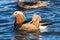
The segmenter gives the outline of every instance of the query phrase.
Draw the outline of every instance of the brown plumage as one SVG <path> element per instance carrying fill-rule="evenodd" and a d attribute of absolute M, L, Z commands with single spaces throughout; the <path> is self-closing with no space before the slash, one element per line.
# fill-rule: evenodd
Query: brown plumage
<path fill-rule="evenodd" d="M 19 31 L 27 32 L 31 32 L 40 33 L 39 29 L 39 25 L 40 23 L 39 22 L 41 21 L 41 17 L 35 14 L 32 16 L 32 23 L 29 23 L 23 24 L 22 23 L 24 22 L 24 20 L 22 12 L 18 11 L 16 11 L 16 13 L 15 11 L 13 15 L 16 17 L 16 24 L 21 24 L 22 24 L 23 25 L 19 28 Z"/>
<path fill-rule="evenodd" d="M 33 3 L 24 3 L 23 0 L 20 0 L 18 3 L 19 7 L 27 9 L 36 8 L 43 7 L 49 5 L 51 3 L 44 1 L 39 1 L 36 3 L 31 2 Z"/>
<path fill-rule="evenodd" d="M 32 23 L 27 23 L 22 25 L 19 29 L 21 31 L 30 32 L 34 32 L 39 33 L 39 24 L 41 23 L 39 23 L 41 20 L 40 16 L 39 16 L 35 14 L 34 14 L 32 18 Z"/>
<path fill-rule="evenodd" d="M 13 14 L 14 17 L 15 15 L 16 19 L 16 24 L 22 24 L 24 21 L 23 15 L 25 15 L 20 11 L 15 11 Z"/>

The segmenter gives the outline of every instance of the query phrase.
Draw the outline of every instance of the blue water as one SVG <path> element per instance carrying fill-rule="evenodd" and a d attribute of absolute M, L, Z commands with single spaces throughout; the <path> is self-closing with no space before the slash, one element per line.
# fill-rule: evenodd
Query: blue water
<path fill-rule="evenodd" d="M 41 34 L 41 35 L 40 34 L 37 40 L 39 39 L 39 40 L 60 40 L 60 34 L 57 33 L 57 32 L 60 32 L 60 0 L 48 0 L 48 2 L 52 3 L 53 4 L 45 7 L 41 7 L 36 9 L 30 9 L 30 10 L 26 10 L 25 13 L 28 18 L 31 18 L 34 13 L 40 15 L 42 17 L 42 21 L 47 21 L 47 22 L 50 22 L 54 24 L 48 25 L 48 29 L 49 31 L 53 31 L 54 32 L 53 34 L 50 34 L 48 33 L 48 34 L 46 33 L 46 34 Z M 14 18 L 13 19 L 10 18 L 10 16 L 14 11 L 19 10 L 18 6 L 17 6 L 17 3 L 18 1 L 17 0 L 0 0 L 0 17 L 2 17 L 0 18 L 0 21 L 3 16 L 4 19 L 5 19 L 5 21 L 9 19 L 9 22 L 8 23 L 11 23 L 13 21 L 14 22 L 15 21 Z M 7 38 L 7 37 L 9 38 L 9 37 L 12 37 L 13 34 L 13 32 L 16 32 L 14 30 L 11 30 L 15 26 L 13 25 L 10 27 L 10 26 L 5 26 L 4 28 L 3 26 L 0 26 L 1 30 L 3 31 L 3 34 L 0 34 L 0 38 L 5 38 L 5 37 Z M 32 40 L 32 38 L 28 38 L 28 40 Z M 4 35 L 11 35 L 9 37 L 8 36 L 4 36 Z M 8 32 L 9 30 L 8 29 L 10 29 L 11 32 Z M 2 27 L 4 30 L 2 30 Z M 4 32 L 4 30 L 7 32 Z M 56 33 L 55 35 L 54 33 Z M 31 37 L 33 37 L 32 35 Z M 4 23 L 4 22 L 1 22 Z M 11 21 L 11 20 L 13 20 Z M 9 25 L 11 25 L 9 24 Z M 6 28 L 8 28 L 6 29 Z M 12 28 L 10 29 L 10 28 Z M 54 22 L 54 23 L 53 23 Z M 1 24 L 1 23 L 0 24 Z M 14 24 L 14 23 L 13 23 Z M 13 32 L 12 31 L 13 31 Z M 3 37 L 2 36 L 3 36 Z"/>

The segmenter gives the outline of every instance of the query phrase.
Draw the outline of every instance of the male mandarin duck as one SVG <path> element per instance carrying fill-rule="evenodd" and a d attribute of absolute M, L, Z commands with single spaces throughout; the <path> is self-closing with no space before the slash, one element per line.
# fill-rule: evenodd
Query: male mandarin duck
<path fill-rule="evenodd" d="M 19 28 L 19 31 L 32 32 L 40 33 L 41 32 L 47 32 L 48 30 L 47 31 L 47 26 L 40 26 L 43 24 L 39 22 L 42 21 L 41 17 L 38 15 L 34 14 L 32 17 L 32 21 L 28 23 L 23 24 L 21 23 L 23 23 L 26 18 L 26 16 L 24 20 L 24 18 L 23 16 L 25 16 L 23 13 L 23 12 L 20 11 L 16 11 L 16 13 L 15 11 L 13 15 L 16 16 L 16 24 L 21 24 L 23 25 Z M 42 23 L 45 24 L 47 23 Z M 32 22 L 32 23 L 31 24 L 31 22 Z M 39 31 L 39 29 L 40 29 L 40 30 Z"/>
<path fill-rule="evenodd" d="M 34 31 L 38 29 L 39 29 L 39 24 L 41 23 L 39 23 L 41 20 L 40 16 L 39 16 L 35 14 L 32 16 L 32 23 L 27 23 L 23 24 L 22 23 L 24 22 L 24 16 L 23 18 L 24 14 L 20 11 L 17 11 L 13 13 L 13 16 L 17 17 L 16 18 L 16 24 L 21 24 L 23 25 L 19 28 L 19 30 L 30 31 Z M 26 18 L 25 17 L 25 19 L 26 19 Z"/>

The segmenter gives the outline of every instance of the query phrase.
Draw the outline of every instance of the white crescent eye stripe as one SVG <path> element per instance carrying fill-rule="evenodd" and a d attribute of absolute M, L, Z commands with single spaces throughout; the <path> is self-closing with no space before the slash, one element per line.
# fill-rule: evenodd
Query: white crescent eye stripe
<path fill-rule="evenodd" d="M 23 12 L 19 11 L 16 11 L 17 15 L 18 14 L 24 15 Z"/>

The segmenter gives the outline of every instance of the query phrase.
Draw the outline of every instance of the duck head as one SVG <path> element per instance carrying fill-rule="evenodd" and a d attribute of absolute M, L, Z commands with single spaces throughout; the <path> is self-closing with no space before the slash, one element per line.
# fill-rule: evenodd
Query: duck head
<path fill-rule="evenodd" d="M 22 24 L 24 21 L 23 15 L 24 17 L 24 15 L 22 11 L 15 11 L 12 16 L 15 16 L 16 18 L 16 24 Z"/>

